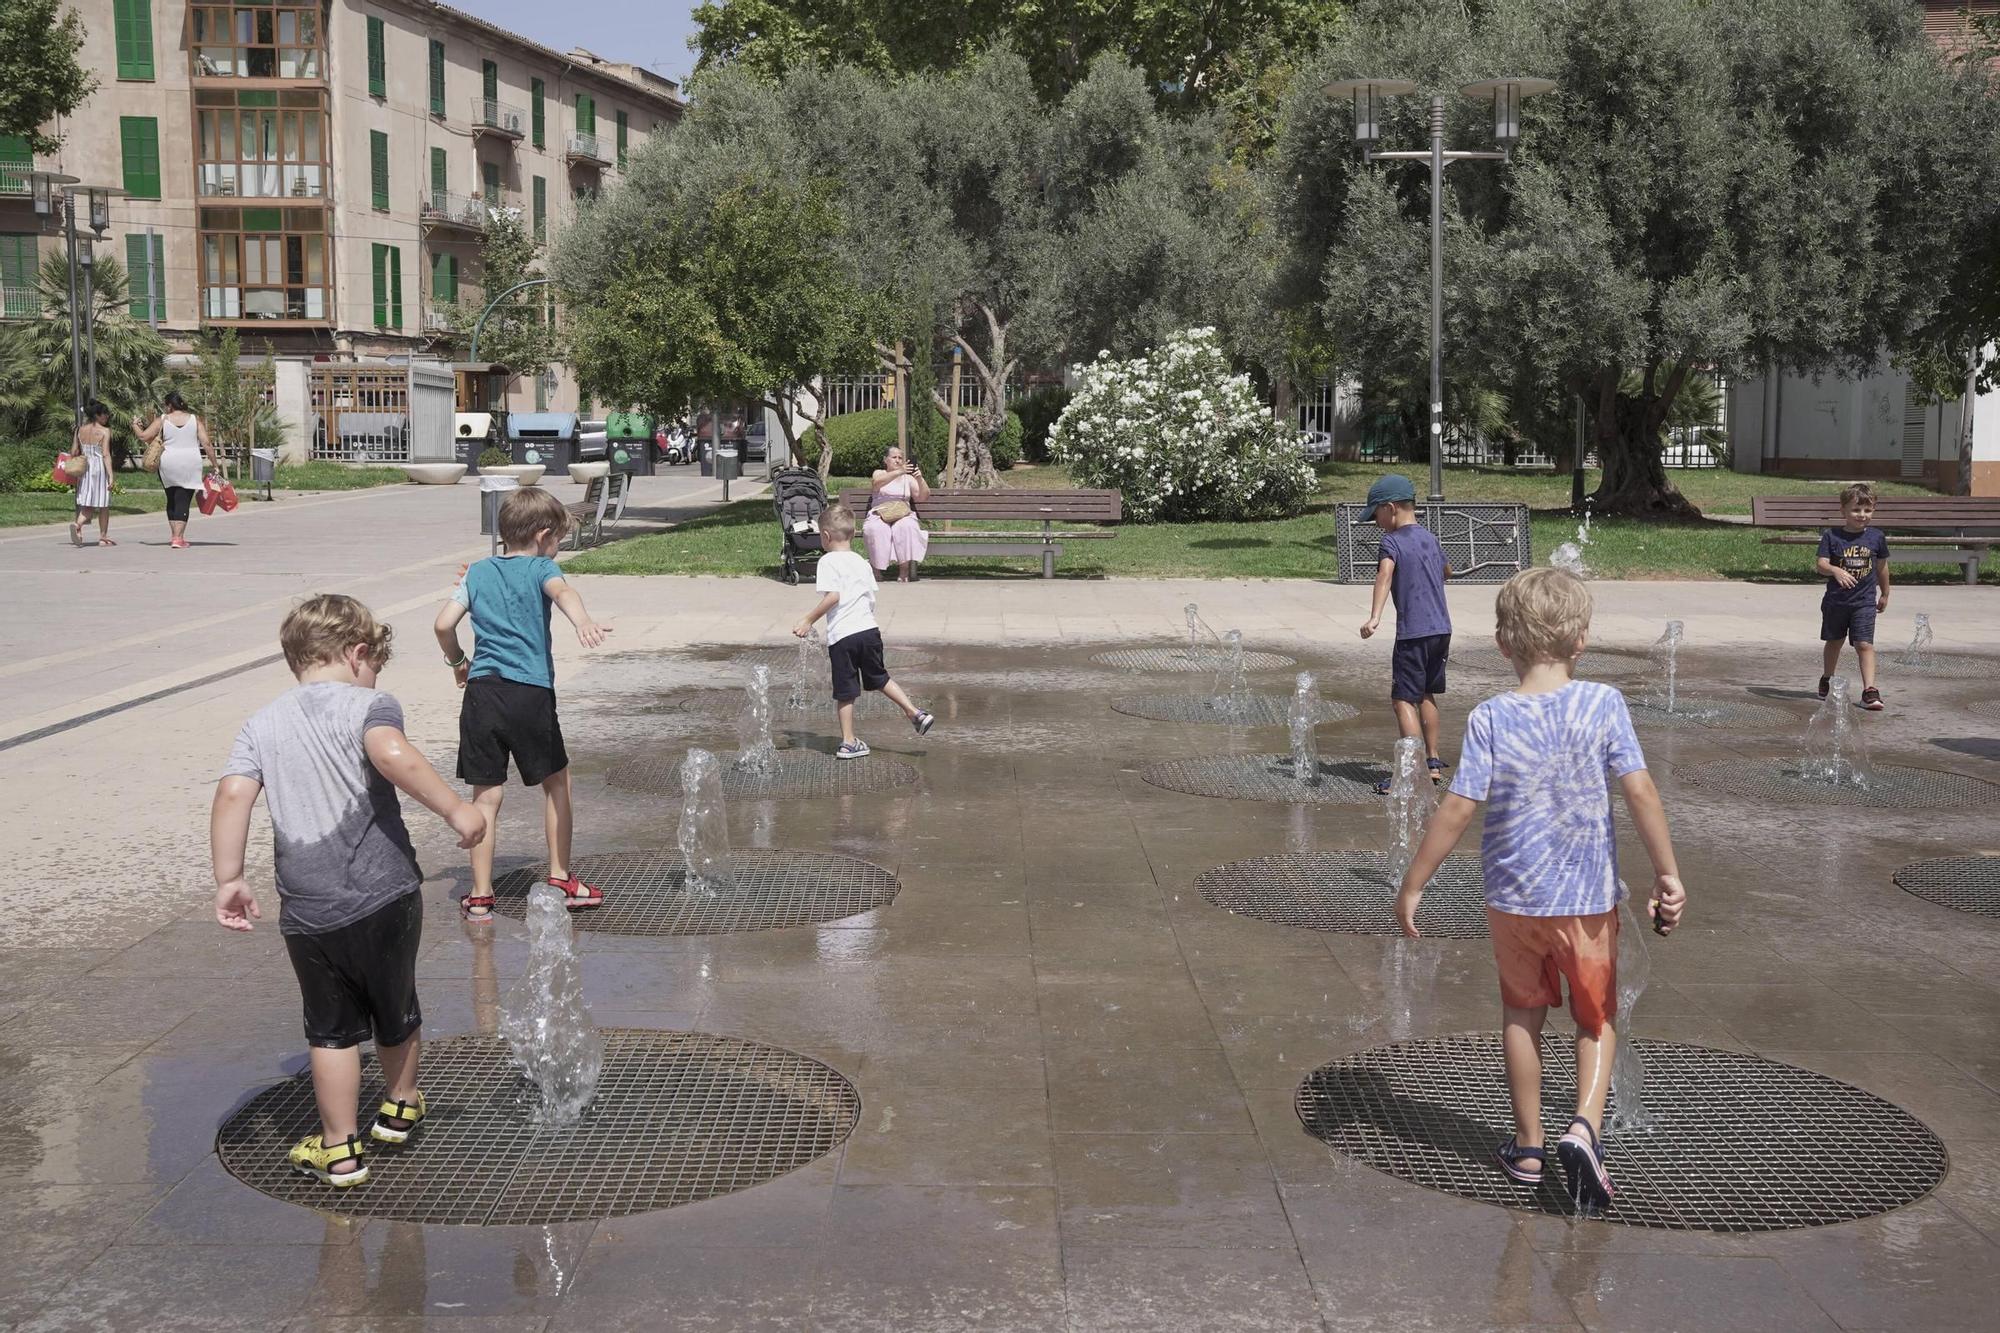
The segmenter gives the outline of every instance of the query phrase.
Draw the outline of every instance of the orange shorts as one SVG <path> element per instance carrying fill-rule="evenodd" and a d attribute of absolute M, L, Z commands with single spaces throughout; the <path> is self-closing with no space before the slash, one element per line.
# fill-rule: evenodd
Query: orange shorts
<path fill-rule="evenodd" d="M 1562 978 L 1569 978 L 1569 1008 L 1580 1031 L 1595 1035 L 1615 1019 L 1617 986 L 1616 968 L 1619 921 L 1616 910 L 1599 914 L 1538 917 L 1499 912 L 1489 907 L 1487 911 L 1503 1002 L 1511 1008 L 1561 1007 L 1563 1001 Z"/>

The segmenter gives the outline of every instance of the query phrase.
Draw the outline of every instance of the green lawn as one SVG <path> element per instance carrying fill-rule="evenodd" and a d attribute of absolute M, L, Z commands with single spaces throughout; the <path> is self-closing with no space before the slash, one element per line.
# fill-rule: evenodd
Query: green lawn
<path fill-rule="evenodd" d="M 1072 543 L 1058 564 L 1058 575 L 1089 577 L 1329 578 L 1335 572 L 1336 550 L 1330 515 L 1334 502 L 1362 499 L 1370 482 L 1393 466 L 1334 463 L 1323 468 L 1320 492 L 1304 516 L 1268 522 L 1125 525 L 1114 539 Z M 1604 577 L 1815 582 L 1811 548 L 1763 544 L 1764 531 L 1728 522 L 1659 523 L 1599 518 L 1586 559 Z M 567 562 L 581 574 L 772 574 L 779 569 L 779 532 L 768 500 L 742 501 L 663 533 L 610 543 Z M 1445 490 L 1449 497 L 1526 503 L 1532 508 L 1532 547 L 1538 561 L 1574 534 L 1578 521 L 1568 515 L 1569 476 L 1456 467 L 1447 471 Z M 1674 478 L 1691 500 L 1710 514 L 1748 514 L 1752 495 L 1830 494 L 1837 484 L 1702 470 L 1677 473 Z M 1015 559 L 943 559 L 927 572 L 942 577 L 1018 577 L 1037 570 L 1034 557 Z M 1003 475 L 1016 488 L 1045 489 L 1070 484 L 1060 469 L 1021 467 Z M 1898 582 L 1949 583 L 1960 579 L 1956 566 L 1927 565 L 1898 574 Z M 1890 482 L 1877 487 L 1881 494 L 1924 494 L 1921 488 Z M 1982 580 L 2000 584 L 2000 556 L 1989 556 Z M 866 481 L 835 478 L 829 492 Z M 1589 473 L 1586 488 L 1595 489 L 1596 473 Z M 1427 480 L 1410 470 L 1422 491 Z"/>
<path fill-rule="evenodd" d="M 363 489 L 406 482 L 406 476 L 400 468 L 374 467 L 350 467 L 339 463 L 313 462 L 280 466 L 275 474 L 274 490 L 306 492 Z M 74 492 L 0 493 L 0 528 L 69 521 L 74 511 Z M 114 517 L 160 512 L 165 506 L 165 498 L 156 474 L 134 469 L 118 473 L 112 507 Z M 238 480 L 239 491 L 248 491 L 248 483 Z"/>

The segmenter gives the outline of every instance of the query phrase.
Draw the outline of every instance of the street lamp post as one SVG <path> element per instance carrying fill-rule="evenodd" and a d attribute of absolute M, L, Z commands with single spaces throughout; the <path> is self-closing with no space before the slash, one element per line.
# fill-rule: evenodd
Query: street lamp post
<path fill-rule="evenodd" d="M 73 414 L 76 421 L 82 421 L 87 386 L 89 396 L 95 398 L 97 376 L 94 349 L 94 254 L 90 237 L 79 237 L 76 225 L 76 195 L 85 194 L 88 224 L 100 239 L 109 224 L 109 199 L 125 194 L 122 189 L 106 186 L 79 186 L 78 178 L 60 173 L 36 171 L 27 174 L 34 211 L 40 219 L 51 219 L 56 207 L 56 195 L 60 193 L 67 262 Z M 88 347 L 88 368 L 86 373 L 86 343 Z"/>
<path fill-rule="evenodd" d="M 77 238 L 77 259 L 82 268 L 83 321 L 88 362 L 89 400 L 96 400 L 98 393 L 98 377 L 94 341 L 95 306 L 94 261 L 91 237 Z M 109 203 L 112 198 L 122 197 L 127 193 L 122 188 L 105 186 L 79 186 L 76 191 L 86 195 L 88 210 L 88 225 L 98 240 L 102 240 L 110 222 Z"/>
<path fill-rule="evenodd" d="M 1434 92 L 1429 99 L 1430 148 L 1416 151 L 1377 151 L 1373 145 L 1379 137 L 1382 100 L 1415 92 L 1416 84 L 1405 80 L 1351 78 L 1322 86 L 1328 95 L 1352 97 L 1354 111 L 1353 136 L 1367 162 L 1386 160 L 1428 161 L 1431 168 L 1431 297 L 1429 438 L 1431 474 L 1429 502 L 1443 501 L 1442 304 L 1442 193 L 1444 168 L 1452 162 L 1468 160 L 1507 161 L 1519 133 L 1521 99 L 1552 90 L 1554 83 L 1547 79 L 1512 78 L 1469 84 L 1460 90 L 1465 97 L 1492 103 L 1496 151 L 1445 150 L 1445 98 Z"/>

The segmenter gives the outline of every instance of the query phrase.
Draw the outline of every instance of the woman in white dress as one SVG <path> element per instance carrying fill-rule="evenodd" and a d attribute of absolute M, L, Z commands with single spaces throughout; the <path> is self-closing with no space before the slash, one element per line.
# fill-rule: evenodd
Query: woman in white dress
<path fill-rule="evenodd" d="M 82 528 L 94 510 L 99 532 L 98 546 L 107 547 L 118 545 L 108 536 L 111 496 L 110 409 L 100 402 L 93 401 L 87 406 L 84 422 L 76 430 L 75 447 L 86 459 L 86 471 L 78 483 L 75 518 L 69 528 L 73 545 L 82 547 Z"/>
<path fill-rule="evenodd" d="M 892 563 L 899 566 L 898 582 L 911 582 L 913 564 L 921 563 L 927 553 L 928 537 L 921 526 L 914 508 L 931 494 L 918 464 L 905 460 L 902 449 L 892 446 L 885 454 L 883 466 L 872 474 L 869 508 L 863 527 L 869 559 L 878 573 L 885 572 Z M 882 519 L 879 510 L 892 502 L 908 509 L 892 522 Z"/>
<path fill-rule="evenodd" d="M 203 483 L 203 457 L 212 471 L 219 469 L 207 429 L 177 391 L 166 394 L 163 412 L 148 426 L 136 420 L 132 423 L 142 445 L 159 437 L 164 445 L 159 464 L 159 475 L 166 494 L 171 549 L 188 549 L 185 531 L 194 500 Z"/>

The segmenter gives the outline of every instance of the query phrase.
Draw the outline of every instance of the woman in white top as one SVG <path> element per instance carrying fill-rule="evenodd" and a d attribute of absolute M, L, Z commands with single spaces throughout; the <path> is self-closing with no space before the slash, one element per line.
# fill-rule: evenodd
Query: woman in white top
<path fill-rule="evenodd" d="M 75 445 L 86 461 L 86 471 L 78 483 L 75 518 L 69 528 L 73 545 L 82 547 L 82 527 L 94 510 L 98 524 L 100 548 L 117 545 L 108 535 L 111 497 L 110 409 L 100 402 L 92 401 L 86 409 L 84 422 L 76 429 Z"/>
<path fill-rule="evenodd" d="M 149 444 L 157 437 L 164 441 L 158 472 L 166 494 L 171 549 L 187 549 L 185 530 L 195 497 L 203 483 L 203 456 L 211 470 L 219 470 L 207 428 L 189 408 L 178 391 L 166 394 L 164 412 L 148 426 L 135 419 L 133 425 L 141 444 Z"/>
<path fill-rule="evenodd" d="M 913 565 L 924 560 L 929 540 L 921 525 L 914 507 L 929 497 L 930 492 L 919 465 L 905 459 L 902 449 L 893 446 L 886 451 L 883 466 L 872 474 L 869 509 L 863 528 L 870 561 L 878 572 L 885 572 L 892 562 L 899 566 L 898 582 L 910 582 Z M 878 513 L 882 506 L 900 502 L 908 511 L 889 523 Z"/>

